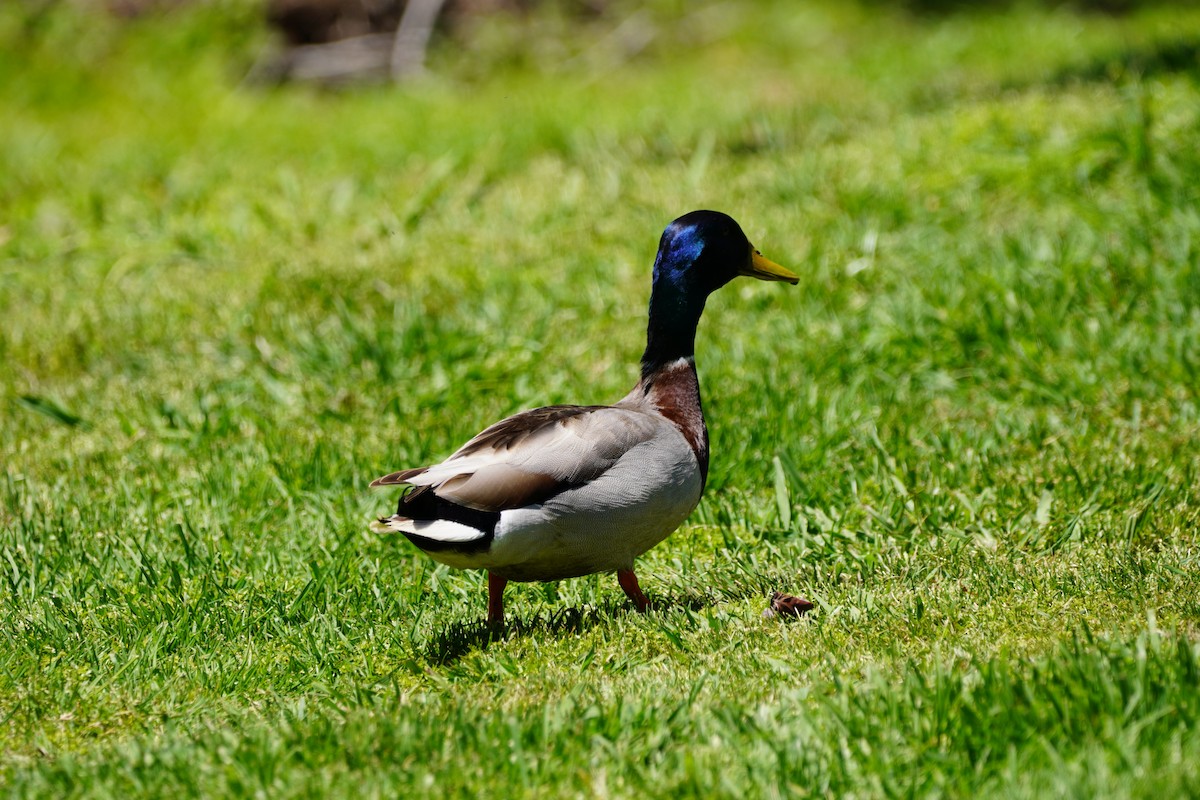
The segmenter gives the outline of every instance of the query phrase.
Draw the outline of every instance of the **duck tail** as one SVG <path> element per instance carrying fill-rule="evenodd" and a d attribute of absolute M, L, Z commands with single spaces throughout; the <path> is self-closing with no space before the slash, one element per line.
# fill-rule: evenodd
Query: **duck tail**
<path fill-rule="evenodd" d="M 397 515 L 390 517 L 382 517 L 369 523 L 372 531 L 379 534 L 398 533 L 416 533 L 414 526 L 413 520 Z"/>

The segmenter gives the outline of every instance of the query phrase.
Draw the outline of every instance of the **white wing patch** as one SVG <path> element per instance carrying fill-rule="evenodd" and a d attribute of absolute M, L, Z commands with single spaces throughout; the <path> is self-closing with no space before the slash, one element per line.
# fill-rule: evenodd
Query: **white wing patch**
<path fill-rule="evenodd" d="M 393 532 L 413 534 L 426 538 L 444 542 L 469 542 L 483 538 L 485 533 L 473 527 L 448 520 L 413 520 L 400 516 L 377 520 L 370 525 L 376 533 L 389 533 Z"/>

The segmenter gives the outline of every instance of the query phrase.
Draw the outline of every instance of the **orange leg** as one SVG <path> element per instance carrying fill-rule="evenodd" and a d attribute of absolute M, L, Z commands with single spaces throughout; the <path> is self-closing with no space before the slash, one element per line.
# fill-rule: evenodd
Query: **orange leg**
<path fill-rule="evenodd" d="M 644 612 L 647 608 L 649 601 L 640 589 L 636 575 L 632 569 L 626 570 L 619 570 L 617 574 L 619 584 L 627 596 L 635 605 L 639 612 Z"/>
<path fill-rule="evenodd" d="M 502 625 L 504 621 L 503 592 L 509 580 L 489 571 L 488 576 L 488 623 L 492 625 Z"/>

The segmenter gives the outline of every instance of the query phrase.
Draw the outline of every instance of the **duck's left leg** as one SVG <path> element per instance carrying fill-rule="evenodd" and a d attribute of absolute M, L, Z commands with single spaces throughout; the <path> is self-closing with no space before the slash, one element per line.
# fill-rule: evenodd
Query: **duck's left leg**
<path fill-rule="evenodd" d="M 627 596 L 635 605 L 639 612 L 644 612 L 647 608 L 649 601 L 640 589 L 636 575 L 632 569 L 618 570 L 617 575 L 619 584 Z"/>
<path fill-rule="evenodd" d="M 508 582 L 507 578 L 501 577 L 489 571 L 488 576 L 488 616 L 487 620 L 490 625 L 502 625 L 504 621 L 503 592 Z"/>

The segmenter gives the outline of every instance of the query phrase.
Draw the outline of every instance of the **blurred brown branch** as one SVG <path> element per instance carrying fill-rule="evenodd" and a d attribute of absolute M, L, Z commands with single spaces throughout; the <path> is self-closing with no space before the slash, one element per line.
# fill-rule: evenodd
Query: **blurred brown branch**
<path fill-rule="evenodd" d="M 429 41 L 437 28 L 446 24 L 445 19 L 499 11 L 523 11 L 532 6 L 534 0 L 267 0 L 267 20 L 271 26 L 282 33 L 286 43 L 286 51 L 266 59 L 252 71 L 251 79 L 274 81 L 295 80 L 337 84 L 363 80 L 402 80 L 424 72 Z"/>

